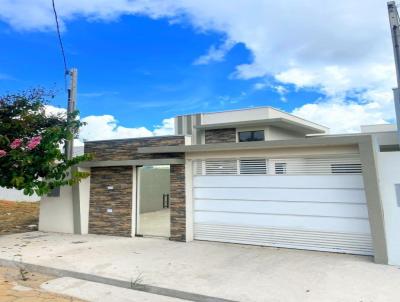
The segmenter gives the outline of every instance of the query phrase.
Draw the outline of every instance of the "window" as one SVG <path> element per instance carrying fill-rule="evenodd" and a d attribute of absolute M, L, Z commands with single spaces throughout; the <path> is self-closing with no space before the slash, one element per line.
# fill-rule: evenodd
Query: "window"
<path fill-rule="evenodd" d="M 60 197 L 60 187 L 57 187 L 55 188 L 46 195 L 49 197 Z"/>
<path fill-rule="evenodd" d="M 239 132 L 238 134 L 239 142 L 259 141 L 263 141 L 265 140 L 264 135 L 264 130 L 259 130 L 255 131 L 247 131 Z"/>
<path fill-rule="evenodd" d="M 240 174 L 247 174 L 245 175 L 254 174 L 267 174 L 267 170 L 266 159 L 241 159 L 240 162 Z"/>
<path fill-rule="evenodd" d="M 357 163 L 344 163 L 342 164 L 331 164 L 331 170 L 332 174 L 358 174 L 362 173 L 362 171 L 361 164 Z"/>
<path fill-rule="evenodd" d="M 400 146 L 398 145 L 380 145 L 380 152 L 395 152 L 400 151 Z"/>
<path fill-rule="evenodd" d="M 287 172 L 287 164 L 285 163 L 275 163 L 275 174 L 286 174 Z"/>

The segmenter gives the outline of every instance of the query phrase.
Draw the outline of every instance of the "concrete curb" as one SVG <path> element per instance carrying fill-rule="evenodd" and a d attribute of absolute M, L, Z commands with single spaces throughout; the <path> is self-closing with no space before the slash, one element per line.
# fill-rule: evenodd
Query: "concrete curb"
<path fill-rule="evenodd" d="M 197 302 L 239 302 L 237 301 L 214 297 L 177 290 L 149 285 L 143 284 L 136 284 L 132 282 L 89 274 L 50 267 L 38 265 L 17 261 L 4 259 L 0 259 L 0 266 L 16 268 L 22 268 L 28 271 L 51 275 L 58 277 L 69 277 L 93 282 L 100 283 L 122 288 L 140 291 L 163 296 L 164 296 Z"/>

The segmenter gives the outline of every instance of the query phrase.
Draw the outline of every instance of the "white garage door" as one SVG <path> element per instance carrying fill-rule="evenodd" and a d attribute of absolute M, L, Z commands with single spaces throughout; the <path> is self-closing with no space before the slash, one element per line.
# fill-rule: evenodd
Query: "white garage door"
<path fill-rule="evenodd" d="M 194 199 L 194 239 L 237 243 L 328 251 L 369 255 L 373 254 L 371 235 L 362 176 L 362 170 L 359 158 L 353 157 L 341 158 L 241 159 L 210 159 L 194 161 L 193 195 Z"/>

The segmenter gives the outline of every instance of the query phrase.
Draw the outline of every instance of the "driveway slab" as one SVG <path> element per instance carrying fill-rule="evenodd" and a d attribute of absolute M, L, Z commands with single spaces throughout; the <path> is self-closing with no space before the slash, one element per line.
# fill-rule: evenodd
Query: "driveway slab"
<path fill-rule="evenodd" d="M 35 232 L 0 237 L 0 258 L 69 270 L 128 281 L 136 281 L 149 285 L 239 301 L 314 301 L 318 302 L 329 301 L 351 301 L 398 302 L 400 298 L 400 268 L 374 264 L 371 257 L 240 245 L 194 241 L 190 243 L 179 243 L 161 239 L 141 238 L 127 238 L 92 235 L 71 235 Z"/>

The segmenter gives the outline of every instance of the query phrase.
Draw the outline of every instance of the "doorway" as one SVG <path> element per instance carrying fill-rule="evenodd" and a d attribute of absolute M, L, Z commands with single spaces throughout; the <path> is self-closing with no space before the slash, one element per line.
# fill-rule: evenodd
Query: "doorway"
<path fill-rule="evenodd" d="M 163 165 L 161 166 L 143 166 L 137 168 L 137 214 L 136 235 L 143 236 L 170 237 L 170 210 L 169 206 L 170 194 L 170 165 Z"/>

